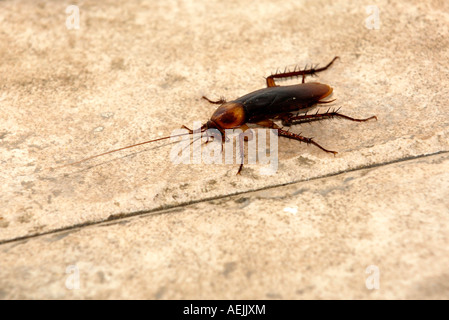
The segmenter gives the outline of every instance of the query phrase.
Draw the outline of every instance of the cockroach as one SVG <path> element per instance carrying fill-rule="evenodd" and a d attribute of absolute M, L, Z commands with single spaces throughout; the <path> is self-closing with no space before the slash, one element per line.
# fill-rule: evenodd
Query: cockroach
<path fill-rule="evenodd" d="M 332 94 L 333 88 L 326 84 L 315 82 L 305 83 L 306 76 L 313 76 L 329 68 L 339 57 L 337 56 L 324 67 L 312 66 L 307 70 L 307 66 L 302 70 L 295 67 L 293 71 L 285 69 L 284 72 L 277 72 L 266 78 L 266 88 L 260 89 L 228 102 L 223 98 L 214 102 L 205 96 L 201 97 L 212 104 L 220 105 L 215 111 L 207 122 L 202 125 L 199 131 L 204 132 L 209 129 L 217 129 L 222 135 L 224 144 L 226 129 L 238 129 L 247 130 L 249 124 L 271 129 L 276 129 L 279 136 L 313 145 L 328 153 L 337 154 L 337 152 L 326 149 L 312 139 L 290 132 L 283 128 L 294 125 L 338 117 L 357 122 L 363 122 L 373 119 L 377 119 L 376 115 L 363 119 L 353 118 L 340 113 L 338 109 L 332 111 L 329 109 L 323 113 L 308 114 L 309 110 L 323 104 L 331 103 L 336 100 L 323 100 Z M 164 137 L 135 144 L 92 156 L 64 166 L 77 164 L 91 159 L 133 147 L 179 136 L 192 135 L 195 131 L 183 126 L 189 133 Z M 302 77 L 302 82 L 298 84 L 282 86 L 276 84 L 275 80 L 285 79 Z M 240 165 L 237 174 L 240 174 L 243 167 L 243 158 Z M 243 157 L 242 143 L 240 143 L 240 155 Z M 274 121 L 280 121 L 284 127 L 278 126 Z M 243 139 L 244 132 L 238 138 Z"/>

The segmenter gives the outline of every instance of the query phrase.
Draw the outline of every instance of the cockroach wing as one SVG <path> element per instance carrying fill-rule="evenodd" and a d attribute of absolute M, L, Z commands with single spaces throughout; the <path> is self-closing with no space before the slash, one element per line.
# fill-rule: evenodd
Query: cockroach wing
<path fill-rule="evenodd" d="M 317 103 L 322 99 L 328 96 L 332 93 L 332 88 L 326 84 L 314 83 L 304 83 L 295 85 L 270 87 L 258 90 L 238 98 L 235 102 L 241 103 L 244 107 L 247 115 L 248 122 L 255 122 L 263 119 L 272 118 L 277 115 L 297 111 L 303 108 L 307 108 Z"/>

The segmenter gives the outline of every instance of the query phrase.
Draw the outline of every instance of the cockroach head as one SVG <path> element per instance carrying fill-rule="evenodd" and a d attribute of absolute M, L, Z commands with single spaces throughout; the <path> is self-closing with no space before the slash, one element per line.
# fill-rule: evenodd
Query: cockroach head
<path fill-rule="evenodd" d="M 207 123 L 203 124 L 201 128 L 202 132 L 203 130 L 205 131 L 209 129 L 214 129 L 218 128 L 217 124 L 213 121 L 212 120 L 208 120 Z"/>

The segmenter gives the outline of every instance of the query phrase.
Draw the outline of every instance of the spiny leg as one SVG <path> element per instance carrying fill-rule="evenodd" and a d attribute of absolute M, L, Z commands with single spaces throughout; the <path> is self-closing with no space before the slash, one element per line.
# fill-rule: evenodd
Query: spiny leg
<path fill-rule="evenodd" d="M 272 87 L 277 86 L 275 83 L 275 79 L 288 78 L 302 76 L 302 83 L 306 82 L 305 81 L 305 76 L 308 75 L 314 75 L 319 72 L 323 71 L 327 69 L 332 65 L 335 60 L 339 58 L 337 55 L 334 59 L 325 66 L 321 68 L 316 68 L 317 66 L 313 67 L 309 69 L 299 70 L 287 71 L 285 68 L 284 72 L 271 75 L 270 76 L 266 78 L 267 87 Z"/>
<path fill-rule="evenodd" d="M 313 140 L 312 138 L 307 138 L 302 136 L 298 134 L 292 133 L 281 128 L 272 121 L 270 120 L 264 120 L 262 121 L 257 123 L 258 125 L 278 130 L 278 135 L 281 136 L 288 137 L 286 138 L 297 140 L 301 142 L 304 142 L 308 144 L 312 144 L 316 146 L 326 152 L 336 154 L 338 153 L 335 151 L 328 150 L 324 148 Z"/>
<path fill-rule="evenodd" d="M 349 120 L 359 122 L 364 122 L 373 119 L 377 120 L 377 116 L 372 116 L 368 118 L 362 119 L 353 118 L 339 113 L 339 109 L 329 112 L 330 110 L 324 113 L 309 114 L 301 115 L 289 115 L 283 118 L 282 121 L 283 125 L 289 126 L 292 125 L 311 122 L 315 121 L 319 121 L 327 119 L 331 119 L 337 117 L 343 118 Z"/>
<path fill-rule="evenodd" d="M 222 104 L 226 103 L 226 99 L 223 97 L 220 98 L 220 100 L 214 101 L 211 100 L 204 96 L 201 97 L 209 102 L 209 103 L 214 104 Z"/>
<path fill-rule="evenodd" d="M 307 138 L 298 134 L 292 133 L 288 131 L 286 131 L 282 129 L 278 129 L 278 134 L 281 136 L 288 137 L 286 138 L 297 140 L 301 142 L 304 142 L 308 144 L 312 144 L 316 146 L 322 150 L 329 153 L 337 154 L 339 152 L 328 150 L 324 148 L 313 140 L 312 138 Z"/>

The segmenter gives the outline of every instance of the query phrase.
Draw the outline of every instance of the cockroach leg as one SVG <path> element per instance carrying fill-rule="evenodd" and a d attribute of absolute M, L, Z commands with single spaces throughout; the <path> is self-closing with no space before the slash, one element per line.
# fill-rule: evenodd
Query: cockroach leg
<path fill-rule="evenodd" d="M 189 143 L 189 145 L 184 147 L 182 150 L 182 152 L 188 147 L 190 148 L 191 147 L 193 143 L 202 138 L 200 134 L 200 137 L 199 137 L 195 139 L 191 139 L 193 140 Z M 189 128 L 184 125 L 182 125 L 182 128 L 188 130 L 189 134 L 194 134 L 194 130 L 193 130 Z M 209 140 L 205 143 L 207 144 L 207 143 Z M 204 131 L 199 131 L 202 132 Z"/>
<path fill-rule="evenodd" d="M 239 150 L 240 154 L 240 159 L 241 163 L 238 170 L 237 175 L 239 175 L 242 170 L 244 162 L 244 141 L 247 141 L 253 139 L 253 132 L 246 124 L 240 127 L 240 128 L 243 132 L 238 135 Z"/>
<path fill-rule="evenodd" d="M 321 68 L 317 68 L 317 66 L 307 69 L 288 72 L 285 70 L 284 72 L 280 73 L 273 74 L 266 78 L 267 87 L 273 87 L 277 86 L 274 79 L 289 78 L 301 76 L 302 76 L 302 83 L 306 82 L 305 81 L 305 76 L 308 75 L 314 75 L 319 72 L 321 72 L 327 69 L 332 65 L 335 60 L 339 58 L 337 55 L 334 59 L 325 66 Z"/>
<path fill-rule="evenodd" d="M 315 121 L 319 121 L 327 119 L 331 119 L 335 117 L 338 117 L 353 121 L 359 122 L 363 122 L 368 121 L 373 119 L 377 120 L 377 116 L 372 116 L 368 118 L 364 119 L 358 119 L 354 118 L 338 113 L 338 110 L 330 112 L 328 111 L 324 113 L 320 113 L 303 115 L 299 115 L 295 116 L 291 115 L 283 118 L 282 121 L 283 125 L 289 126 L 303 123 L 307 123 Z"/>
<path fill-rule="evenodd" d="M 278 129 L 278 134 L 281 136 L 288 137 L 286 138 L 297 140 L 301 142 L 304 142 L 308 144 L 312 144 L 316 146 L 322 150 L 329 153 L 337 154 L 339 152 L 328 150 L 324 148 L 313 140 L 312 138 L 307 138 L 303 136 L 293 133 L 286 131 L 282 129 Z"/>
<path fill-rule="evenodd" d="M 257 124 L 261 126 L 278 130 L 278 134 L 279 136 L 283 136 L 287 138 L 297 140 L 301 142 L 304 142 L 308 144 L 312 144 L 316 146 L 326 152 L 336 154 L 338 153 L 335 151 L 328 150 L 324 148 L 313 140 L 312 138 L 308 138 L 304 137 L 299 134 L 292 133 L 281 128 L 272 121 L 270 120 L 265 120 L 257 123 Z"/>
<path fill-rule="evenodd" d="M 183 124 L 181 128 L 188 130 L 189 134 L 193 134 L 193 130 L 189 128 L 184 125 Z"/>
<path fill-rule="evenodd" d="M 220 98 L 220 100 L 214 101 L 211 100 L 204 96 L 201 97 L 209 102 L 209 103 L 214 104 L 221 104 L 219 105 L 226 103 L 226 99 L 223 97 Z"/>

